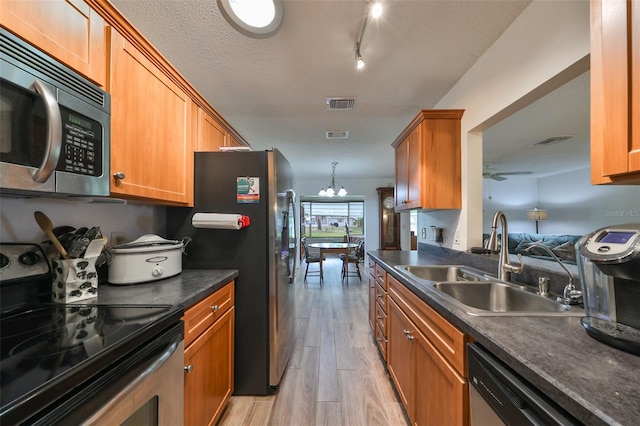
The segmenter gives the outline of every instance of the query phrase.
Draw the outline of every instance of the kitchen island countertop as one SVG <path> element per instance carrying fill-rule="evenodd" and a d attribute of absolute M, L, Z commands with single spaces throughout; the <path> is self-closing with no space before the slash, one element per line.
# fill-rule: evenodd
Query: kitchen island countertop
<path fill-rule="evenodd" d="M 127 285 L 100 284 L 98 290 L 98 304 L 130 304 L 182 306 L 185 310 L 239 276 L 238 270 L 232 270 L 186 269 L 176 276 L 152 282 Z"/>
<path fill-rule="evenodd" d="M 640 366 L 640 357 L 605 345 L 588 336 L 580 322 L 580 317 L 555 317 L 471 316 L 455 305 L 429 285 L 415 281 L 398 271 L 394 266 L 405 264 L 461 264 L 454 259 L 439 257 L 416 251 L 371 251 L 369 255 L 425 302 L 462 331 L 477 341 L 519 374 L 585 424 L 631 425 L 640 423 L 640 382 L 637 377 Z"/>

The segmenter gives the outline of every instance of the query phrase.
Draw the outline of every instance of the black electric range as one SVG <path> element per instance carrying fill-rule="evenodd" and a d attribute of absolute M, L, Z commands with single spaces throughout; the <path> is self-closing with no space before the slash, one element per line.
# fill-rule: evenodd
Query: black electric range
<path fill-rule="evenodd" d="M 171 329 L 173 333 L 183 334 L 182 307 L 162 306 L 78 304 L 62 304 L 51 302 L 51 274 L 44 254 L 38 246 L 27 244 L 0 244 L 0 303 L 2 307 L 0 318 L 0 424 L 5 425 L 26 423 L 33 424 L 43 423 L 51 424 L 64 417 L 60 407 L 67 406 L 66 410 L 77 410 L 89 394 L 98 395 L 101 387 L 127 368 L 127 360 Z"/>

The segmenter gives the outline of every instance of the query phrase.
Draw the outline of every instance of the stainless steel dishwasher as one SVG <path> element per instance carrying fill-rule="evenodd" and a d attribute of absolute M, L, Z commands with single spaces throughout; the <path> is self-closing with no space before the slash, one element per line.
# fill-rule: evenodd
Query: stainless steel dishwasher
<path fill-rule="evenodd" d="M 523 425 L 579 425 L 582 424 L 562 408 L 527 382 L 480 345 L 476 343 L 468 343 L 468 358 L 470 405 L 470 426 Z"/>

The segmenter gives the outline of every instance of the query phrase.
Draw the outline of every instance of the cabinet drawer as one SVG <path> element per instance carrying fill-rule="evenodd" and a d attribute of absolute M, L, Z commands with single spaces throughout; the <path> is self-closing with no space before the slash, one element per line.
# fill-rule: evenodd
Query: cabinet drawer
<path fill-rule="evenodd" d="M 375 272 L 376 280 L 382 287 L 386 292 L 387 288 L 387 273 L 380 265 L 376 264 L 375 268 Z"/>
<path fill-rule="evenodd" d="M 386 337 L 387 335 L 387 325 L 388 319 L 387 315 L 380 305 L 381 304 L 376 304 L 376 322 L 383 335 Z"/>
<path fill-rule="evenodd" d="M 466 377 L 466 362 L 465 349 L 468 339 L 467 335 L 460 331 L 393 277 L 389 275 L 389 295 L 415 324 L 418 329 L 426 336 L 433 345 L 442 355 L 456 370 L 461 376 Z"/>
<path fill-rule="evenodd" d="M 227 284 L 197 304 L 187 310 L 183 318 L 185 330 L 185 348 L 205 330 L 210 326 L 230 308 L 234 305 L 234 280 Z"/>
<path fill-rule="evenodd" d="M 374 262 L 370 262 L 369 265 L 369 274 L 373 277 L 375 278 L 376 264 Z"/>
<path fill-rule="evenodd" d="M 388 309 L 387 292 L 381 287 L 379 283 L 377 284 L 376 285 L 376 296 L 377 304 L 381 307 L 384 312 L 384 313 L 388 313 Z"/>
<path fill-rule="evenodd" d="M 377 324 L 376 327 L 376 342 L 382 355 L 382 357 L 386 362 L 387 358 L 387 338 L 386 336 L 380 328 L 379 324 Z"/>

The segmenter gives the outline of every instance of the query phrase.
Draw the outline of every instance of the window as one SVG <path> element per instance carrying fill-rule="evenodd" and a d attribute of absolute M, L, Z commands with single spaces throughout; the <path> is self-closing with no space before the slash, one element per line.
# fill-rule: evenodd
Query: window
<path fill-rule="evenodd" d="M 331 238 L 341 238 L 346 235 L 353 236 L 364 236 L 364 201 L 344 201 L 306 200 L 302 199 L 301 204 L 304 215 L 301 221 L 302 230 L 301 235 L 308 237 L 320 238 L 324 237 Z"/>

